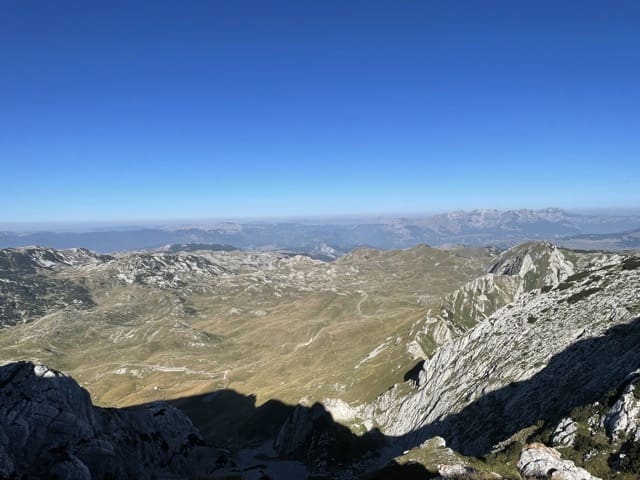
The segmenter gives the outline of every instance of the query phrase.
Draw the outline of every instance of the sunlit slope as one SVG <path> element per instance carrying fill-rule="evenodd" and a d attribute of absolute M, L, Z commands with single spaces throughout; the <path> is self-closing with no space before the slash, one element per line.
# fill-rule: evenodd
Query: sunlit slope
<path fill-rule="evenodd" d="M 81 286 L 88 291 L 93 305 L 80 308 L 71 299 L 66 306 L 53 305 L 44 315 L 26 318 L 27 323 L 4 329 L 0 335 L 1 360 L 32 359 L 71 373 L 104 405 L 126 405 L 159 398 L 170 398 L 215 390 L 224 387 L 257 394 L 259 403 L 272 397 L 291 402 L 339 397 L 347 401 L 366 401 L 400 380 L 424 353 L 408 347 L 427 319 L 427 312 L 439 310 L 444 296 L 485 272 L 496 252 L 486 249 L 440 250 L 418 245 L 413 249 L 384 252 L 371 249 L 359 249 L 330 264 L 305 257 L 265 252 L 196 252 L 169 254 L 132 253 L 111 257 L 94 257 L 76 262 L 53 261 L 35 267 L 35 278 Z"/>

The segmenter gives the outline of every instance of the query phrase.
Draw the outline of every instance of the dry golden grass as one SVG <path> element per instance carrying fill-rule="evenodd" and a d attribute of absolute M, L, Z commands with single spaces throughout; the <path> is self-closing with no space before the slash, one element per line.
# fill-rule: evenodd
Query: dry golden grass
<path fill-rule="evenodd" d="M 272 398 L 294 404 L 304 399 L 310 402 L 336 396 L 348 402 L 363 402 L 373 398 L 399 380 L 415 362 L 405 349 L 429 309 L 438 309 L 441 297 L 483 272 L 492 255 L 485 249 L 445 251 L 419 246 L 408 250 L 384 252 L 369 249 L 357 250 L 331 264 L 301 259 L 278 260 L 270 268 L 240 263 L 239 252 L 224 255 L 235 261 L 232 273 L 176 289 L 137 284 L 123 285 L 113 279 L 115 272 L 108 269 L 66 270 L 56 275 L 84 281 L 98 306 L 86 311 L 67 310 L 55 312 L 33 322 L 0 332 L 0 360 L 32 359 L 73 375 L 92 395 L 95 403 L 107 406 L 123 406 L 156 400 L 192 396 L 228 387 L 244 394 L 256 394 L 258 405 Z"/>

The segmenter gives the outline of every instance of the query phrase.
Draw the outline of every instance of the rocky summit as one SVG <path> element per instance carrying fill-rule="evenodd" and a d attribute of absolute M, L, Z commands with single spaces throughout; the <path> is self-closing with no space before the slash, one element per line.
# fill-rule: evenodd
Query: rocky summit
<path fill-rule="evenodd" d="M 99 255 L 86 250 L 58 250 L 33 247 L 0 251 L 0 478 L 105 478 L 380 479 L 394 478 L 489 479 L 637 480 L 640 470 L 640 261 L 638 254 L 573 251 L 545 242 L 528 242 L 503 251 L 495 248 L 433 248 L 421 245 L 404 250 L 357 249 L 333 261 L 284 251 L 251 251 L 186 244 L 161 251 Z"/>

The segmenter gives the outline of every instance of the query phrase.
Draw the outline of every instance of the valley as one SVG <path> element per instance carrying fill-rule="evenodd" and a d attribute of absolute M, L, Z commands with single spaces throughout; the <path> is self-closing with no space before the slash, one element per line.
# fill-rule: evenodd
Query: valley
<path fill-rule="evenodd" d="M 419 246 L 405 251 L 385 252 L 367 249 L 357 250 L 333 263 L 269 252 L 230 252 L 190 254 L 125 254 L 118 257 L 92 258 L 86 263 L 68 265 L 62 261 L 47 267 L 36 266 L 39 283 L 54 281 L 85 287 L 95 305 L 87 309 L 71 300 L 66 308 L 53 308 L 41 317 L 19 319 L 25 322 L 3 332 L 0 344 L 4 362 L 14 357 L 27 358 L 70 373 L 87 387 L 98 403 L 123 406 L 155 399 L 197 394 L 219 388 L 233 388 L 245 394 L 256 394 L 260 400 L 274 398 L 294 403 L 305 397 L 314 400 L 344 395 L 346 402 L 371 398 L 400 380 L 416 359 L 465 326 L 452 324 L 426 335 L 414 344 L 416 354 L 407 353 L 407 345 L 422 331 L 428 312 L 440 313 L 442 297 L 481 273 L 492 256 L 488 249 L 445 251 Z M 15 303 L 27 303 L 37 290 Z M 392 365 L 382 376 L 379 365 Z M 18 318 L 7 316 L 5 323 L 19 322 Z M 25 250 L 26 257 L 37 253 Z"/>

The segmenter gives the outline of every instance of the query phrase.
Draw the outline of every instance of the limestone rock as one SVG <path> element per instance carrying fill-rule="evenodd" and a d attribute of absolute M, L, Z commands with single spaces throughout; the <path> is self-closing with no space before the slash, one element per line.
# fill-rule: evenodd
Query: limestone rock
<path fill-rule="evenodd" d="M 640 441 L 640 376 L 636 376 L 626 387 L 620 397 L 607 413 L 604 423 L 608 434 L 613 441 L 617 440 L 623 437 L 632 438 L 636 441 Z"/>
<path fill-rule="evenodd" d="M 282 427 L 274 443 L 274 448 L 280 455 L 287 456 L 292 456 L 301 451 L 308 442 L 310 436 L 313 430 L 313 420 L 321 414 L 317 408 L 315 412 L 302 406 L 297 406 L 293 412 Z"/>
<path fill-rule="evenodd" d="M 198 432 L 184 414 L 170 405 L 161 402 L 124 409 L 105 409 L 93 406 L 89 394 L 70 377 L 41 365 L 35 365 L 29 362 L 19 362 L 0 366 L 0 477 L 52 478 L 82 480 L 94 478 L 134 478 L 147 479 L 155 477 L 185 476 L 196 473 L 207 473 L 213 470 L 216 450 L 205 446 Z"/>
<path fill-rule="evenodd" d="M 570 417 L 566 417 L 561 420 L 556 428 L 553 432 L 552 441 L 555 446 L 569 447 L 574 443 L 577 431 L 577 424 Z"/>
<path fill-rule="evenodd" d="M 471 467 L 459 464 L 449 464 L 451 465 L 442 464 L 438 466 L 439 480 L 479 480 L 502 479 L 500 475 L 493 473 L 481 472 Z"/>
<path fill-rule="evenodd" d="M 640 357 L 637 344 L 640 340 L 640 320 L 637 316 L 638 302 L 637 286 L 640 282 L 640 270 L 609 265 L 544 291 L 534 289 L 498 311 L 463 335 L 442 346 L 424 363 L 418 389 L 408 392 L 398 387 L 384 393 L 372 404 L 363 407 L 361 418 L 368 419 L 385 433 L 395 437 L 401 448 L 409 448 L 433 436 L 442 436 L 452 448 L 466 455 L 480 455 L 490 452 L 494 446 L 541 419 L 556 425 L 575 407 L 600 400 L 610 390 L 623 382 L 637 367 Z"/>
<path fill-rule="evenodd" d="M 521 474 L 525 480 L 601 480 L 597 477 L 593 476 L 587 471 L 579 467 L 575 466 L 574 462 L 562 459 L 560 453 L 554 449 L 538 443 L 534 443 L 528 445 L 523 449 L 517 466 Z"/>
<path fill-rule="evenodd" d="M 566 278 L 574 273 L 575 266 L 567 259 L 559 248 L 547 242 L 532 242 L 519 245 L 504 252 L 489 268 L 489 273 L 517 276 L 527 281 L 526 289 L 550 285 L 556 285 Z"/>

